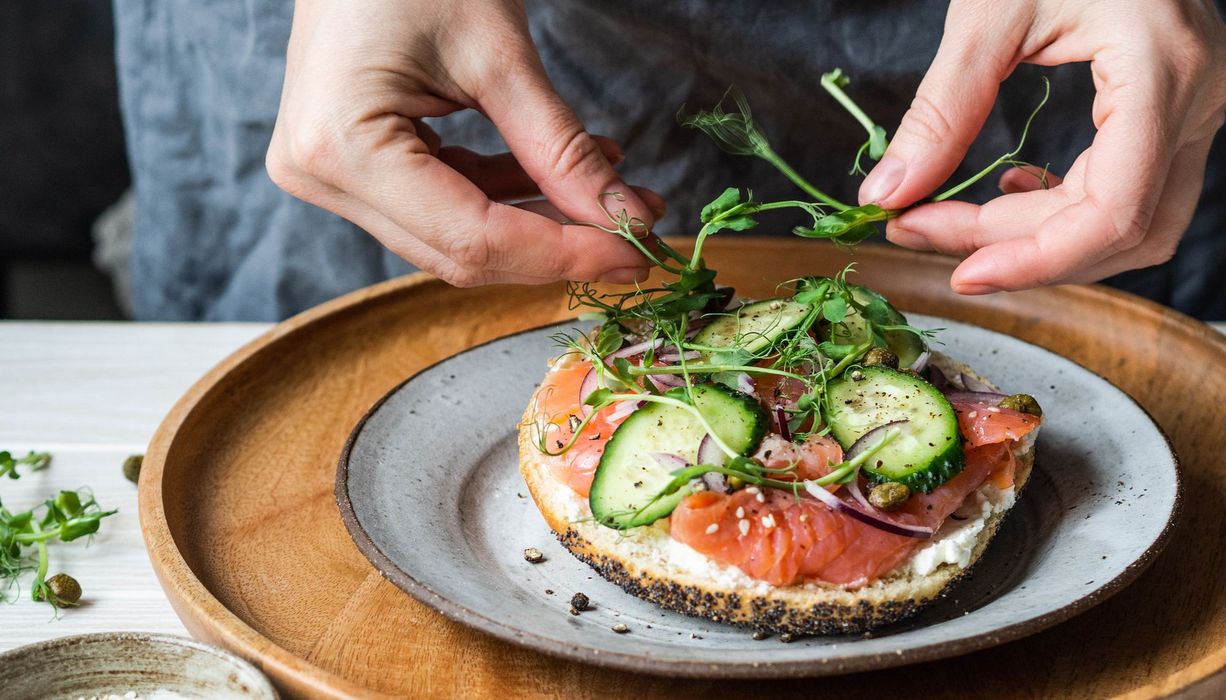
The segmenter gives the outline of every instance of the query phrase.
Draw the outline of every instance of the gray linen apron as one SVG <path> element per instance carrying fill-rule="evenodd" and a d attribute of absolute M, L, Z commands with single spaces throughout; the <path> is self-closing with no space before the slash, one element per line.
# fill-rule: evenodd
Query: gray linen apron
<path fill-rule="evenodd" d="M 137 202 L 132 268 L 135 314 L 142 319 L 211 320 L 277 320 L 349 291 L 414 269 L 350 223 L 283 193 L 270 182 L 262 163 L 277 109 L 292 11 L 290 0 L 115 0 L 122 103 Z M 764 163 L 721 153 L 702 135 L 677 128 L 673 118 L 680 105 L 710 107 L 730 83 L 744 89 L 777 150 L 811 180 L 844 200 L 854 200 L 859 179 L 844 175 L 864 135 L 818 86 L 822 72 L 840 66 L 855 79 L 850 89 L 863 107 L 890 130 L 897 125 L 939 44 L 946 3 L 935 0 L 835 0 L 752 2 L 729 0 L 560 0 L 529 3 L 532 30 L 549 74 L 591 132 L 610 135 L 626 148 L 625 180 L 653 188 L 667 197 L 671 213 L 657 227 L 662 234 L 692 232 L 698 209 L 726 186 L 751 186 L 759 198 L 794 196 L 791 185 Z M 1046 69 L 1024 66 L 1004 84 L 997 107 L 955 178 L 963 178 L 1011 148 L 1040 91 L 1039 74 L 1052 78 L 1053 98 L 1037 122 L 1022 157 L 1063 172 L 1094 135 L 1089 113 L 1094 90 L 1086 64 Z M 1218 135 L 1199 209 L 1175 259 L 1165 265 L 1117 276 L 1110 283 L 1204 318 L 1226 319 L 1226 151 L 1226 138 Z M 487 152 L 505 150 L 495 131 L 475 112 L 434 120 L 445 141 Z M 994 194 L 994 177 L 961 195 L 981 202 Z M 794 221 L 783 218 L 756 229 L 786 232 Z"/>

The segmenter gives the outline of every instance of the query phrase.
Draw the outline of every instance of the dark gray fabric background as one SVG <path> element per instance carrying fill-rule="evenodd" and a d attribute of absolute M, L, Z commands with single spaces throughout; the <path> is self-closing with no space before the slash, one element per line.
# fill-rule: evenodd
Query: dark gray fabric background
<path fill-rule="evenodd" d="M 117 0 L 115 6 L 122 105 L 137 199 L 133 268 L 136 316 L 144 319 L 277 320 L 345 292 L 413 269 L 351 224 L 280 192 L 264 172 L 263 158 L 277 108 L 293 4 L 287 0 Z M 743 89 L 777 149 L 811 180 L 843 199 L 854 200 L 859 180 L 844 175 L 863 136 L 860 128 L 819 87 L 820 74 L 837 65 L 853 76 L 852 92 L 861 105 L 889 130 L 897 125 L 939 43 L 946 3 L 936 0 L 721 2 L 714 0 L 528 2 L 533 33 L 555 85 L 592 132 L 610 135 L 626 148 L 625 180 L 658 190 L 669 200 L 670 214 L 656 229 L 664 234 L 690 232 L 699 207 L 728 185 L 751 186 L 760 199 L 793 194 L 791 185 L 764 163 L 723 154 L 701 135 L 678 128 L 673 118 L 680 105 L 711 106 L 731 83 Z M 1220 275 L 1226 267 L 1226 146 L 1218 135 L 1199 211 L 1174 261 L 1162 266 L 1119 276 L 1110 283 L 1205 318 L 1226 318 L 1226 293 Z M 1052 79 L 1053 97 L 1022 157 L 1063 172 L 1094 135 L 1089 113 L 1094 90 L 1085 64 L 1041 70 Z M 995 111 L 955 179 L 964 177 L 1011 148 L 1041 89 L 1036 68 L 1024 65 L 1004 86 Z M 444 140 L 488 152 L 503 150 L 496 133 L 479 115 L 464 112 L 434 122 Z M 990 177 L 962 197 L 980 202 L 995 193 Z M 758 229 L 786 232 L 794 221 L 784 218 Z"/>

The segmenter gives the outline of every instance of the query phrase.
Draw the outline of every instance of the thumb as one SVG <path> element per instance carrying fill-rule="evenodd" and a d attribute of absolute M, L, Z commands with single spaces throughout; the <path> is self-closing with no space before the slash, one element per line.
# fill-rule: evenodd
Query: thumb
<path fill-rule="evenodd" d="M 1007 4 L 982 2 L 977 0 L 954 1 L 950 6 L 941 45 L 887 151 L 862 183 L 858 197 L 862 204 L 876 203 L 886 208 L 903 208 L 935 191 L 955 170 L 982 127 L 995 101 L 1000 83 L 1012 69 L 1016 52 L 1028 24 L 1004 9 Z"/>
<path fill-rule="evenodd" d="M 522 68 L 513 70 L 513 79 L 503 73 L 479 98 L 480 106 L 495 125 L 524 170 L 538 185 L 543 195 L 569 218 L 606 225 L 610 222 L 600 207 L 601 203 L 614 214 L 623 209 L 631 216 L 641 219 L 649 228 L 653 223 L 651 209 L 616 173 L 598 143 L 586 130 L 578 118 L 555 91 L 538 60 L 534 57 Z M 601 197 L 605 193 L 616 193 L 616 197 Z"/>

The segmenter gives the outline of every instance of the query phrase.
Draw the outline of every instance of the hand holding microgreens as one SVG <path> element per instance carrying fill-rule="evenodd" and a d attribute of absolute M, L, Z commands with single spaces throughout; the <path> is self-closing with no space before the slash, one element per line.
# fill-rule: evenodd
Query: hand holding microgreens
<path fill-rule="evenodd" d="M 102 519 L 118 512 L 103 510 L 88 490 L 62 491 L 35 508 L 12 513 L 0 503 L 0 597 L 14 586 L 23 573 L 34 571 L 31 595 L 34 601 L 45 601 L 55 608 L 77 605 L 81 594 L 80 586 L 73 577 L 61 573 L 48 579 L 49 559 L 48 546 L 56 541 L 65 543 L 91 536 L 98 531 Z M 0 452 L 0 475 L 6 474 L 13 479 L 21 477 L 15 467 L 26 464 L 34 470 L 45 468 L 50 462 L 50 454 L 32 452 L 23 458 L 15 459 L 7 452 Z"/>
<path fill-rule="evenodd" d="M 814 218 L 812 226 L 797 226 L 792 232 L 803 237 L 830 239 L 843 246 L 853 245 L 876 233 L 876 224 L 902 214 L 902 209 L 884 209 L 873 203 L 857 206 L 846 204 L 823 192 L 804 179 L 772 149 L 767 138 L 753 119 L 748 103 L 742 94 L 730 88 L 724 99 L 731 98 L 736 107 L 736 112 L 725 111 L 722 101 L 709 111 L 700 111 L 692 115 L 678 114 L 682 126 L 699 129 L 712 138 L 721 149 L 737 155 L 755 156 L 772 164 L 801 189 L 817 200 L 811 203 L 797 202 L 792 205 L 803 209 Z M 889 143 L 884 128 L 875 123 L 844 90 L 851 79 L 836 68 L 822 77 L 821 84 L 867 131 L 868 139 L 856 152 L 852 174 L 864 174 L 860 161 L 865 152 L 876 161 L 882 157 Z M 931 197 L 928 201 L 939 202 L 950 198 L 976 183 L 1002 165 L 1030 165 L 1015 159 L 1024 146 L 1031 124 L 1050 96 L 1050 84 L 1044 77 L 1044 95 L 1025 123 L 1017 146 L 969 178 Z"/>
<path fill-rule="evenodd" d="M 693 463 L 669 453 L 657 458 L 680 467 L 667 471 L 668 479 L 653 482 L 654 495 L 630 511 L 600 515 L 601 523 L 618 527 L 636 526 L 664 516 L 704 475 L 717 474 L 735 483 L 799 492 L 854 482 L 859 476 L 883 478 L 868 461 L 907 431 L 905 418 L 871 431 L 849 448 L 845 460 L 820 478 L 803 481 L 796 476 L 796 465 L 769 469 L 715 429 L 713 417 L 701 409 L 695 387 L 712 384 L 729 388 L 732 403 L 754 393 L 754 385 L 765 377 L 791 383 L 796 400 L 772 407 L 770 418 L 783 438 L 799 442 L 831 431 L 823 420 L 830 408 L 828 387 L 852 368 L 882 363 L 912 374 L 926 362 L 931 331 L 915 328 L 879 294 L 846 281 L 854 264 L 833 277 L 806 277 L 791 281 L 791 294 L 730 308 L 735 290 L 716 285 L 716 271 L 706 268 L 702 255 L 706 238 L 721 231 L 744 231 L 758 226 L 757 214 L 769 211 L 797 210 L 806 220 L 792 231 L 801 237 L 825 239 L 849 249 L 877 232 L 877 224 L 902 213 L 872 204 L 852 206 L 830 196 L 805 179 L 776 152 L 755 120 L 743 95 L 731 89 L 713 109 L 679 117 L 681 125 L 702 130 L 727 152 L 763 158 L 811 198 L 758 202 L 748 188 L 728 187 L 701 210 L 692 253 L 688 257 L 652 236 L 645 222 L 620 211 L 613 215 L 603 200 L 618 194 L 602 194 L 600 206 L 609 223 L 577 222 L 622 237 L 673 279 L 625 293 L 602 293 L 586 282 L 568 285 L 572 309 L 584 308 L 581 319 L 600 322 L 591 334 L 555 334 L 554 340 L 591 367 L 581 392 L 584 411 L 566 417 L 570 435 L 560 440 L 556 416 L 536 424 L 536 448 L 551 456 L 571 451 L 590 421 L 614 404 L 664 407 L 685 419 L 710 448 L 700 447 Z M 887 134 L 844 92 L 850 80 L 837 69 L 823 76 L 822 85 L 863 127 L 869 136 L 856 154 L 852 172 L 861 173 L 861 157 L 880 159 L 888 145 Z M 932 197 L 933 202 L 953 196 L 1018 155 L 1020 145 L 966 181 Z M 941 477 L 945 480 L 960 468 L 960 450 Z M 928 489 L 935 483 L 910 474 L 902 477 Z M 730 98 L 735 108 L 728 112 L 722 104 Z M 1031 120 L 1048 98 L 1046 92 Z"/>

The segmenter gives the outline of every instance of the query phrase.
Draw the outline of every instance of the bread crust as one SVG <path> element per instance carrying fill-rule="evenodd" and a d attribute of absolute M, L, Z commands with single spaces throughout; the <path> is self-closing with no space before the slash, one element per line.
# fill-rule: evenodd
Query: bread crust
<path fill-rule="evenodd" d="M 776 633 L 815 635 L 860 633 L 910 617 L 941 596 L 978 561 L 1002 523 L 1009 509 L 994 512 L 986 518 L 966 566 L 945 562 L 925 576 L 901 567 L 869 585 L 853 589 L 815 582 L 777 587 L 742 576 L 716 576 L 671 564 L 666 520 L 625 535 L 592 521 L 574 517 L 575 501 L 583 499 L 555 478 L 548 463 L 535 446 L 532 423 L 535 395 L 520 424 L 519 437 L 521 472 L 537 506 L 562 545 L 604 577 L 631 594 L 679 613 Z M 1019 461 L 1014 484 L 1016 498 L 1029 478 L 1034 464 L 1033 436 L 1015 450 Z M 963 371 L 985 382 L 967 366 L 935 352 L 932 361 L 952 376 Z M 713 567 L 732 570 L 710 562 Z"/>

